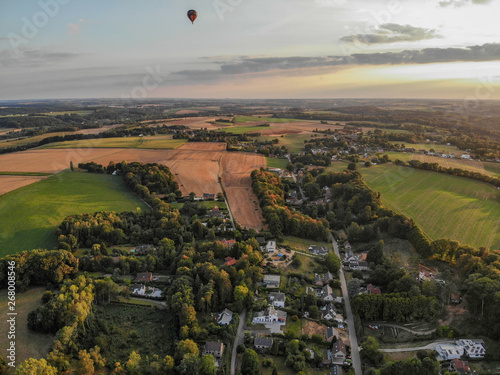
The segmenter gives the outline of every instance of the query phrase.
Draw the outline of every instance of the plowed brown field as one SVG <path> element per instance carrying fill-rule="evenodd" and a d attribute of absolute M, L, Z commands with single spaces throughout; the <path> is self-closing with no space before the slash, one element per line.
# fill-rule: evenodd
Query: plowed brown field
<path fill-rule="evenodd" d="M 229 205 L 235 219 L 242 227 L 251 228 L 260 231 L 263 226 L 263 221 L 262 212 L 259 206 L 257 198 L 251 188 L 251 179 L 250 174 L 253 170 L 262 167 L 266 167 L 266 161 L 264 155 L 245 153 L 226 153 L 222 156 L 221 163 L 221 171 L 222 183 L 227 196 Z"/>
<path fill-rule="evenodd" d="M 250 171 L 266 166 L 265 156 L 247 153 L 227 153 L 225 143 L 189 142 L 174 150 L 124 149 L 117 148 L 57 149 L 31 150 L 22 152 L 0 155 L 0 171 L 11 172 L 36 172 L 55 173 L 68 168 L 71 160 L 76 167 L 78 163 L 92 161 L 105 166 L 111 161 L 115 162 L 128 161 L 126 162 L 158 163 L 167 165 L 175 175 L 181 190 L 184 195 L 194 192 L 199 198 L 205 193 L 215 194 L 222 191 L 218 180 L 220 175 L 235 220 L 243 227 L 252 228 L 259 230 L 263 227 L 262 213 L 258 205 L 257 200 L 251 189 Z M 41 179 L 41 177 L 24 177 L 26 183 L 20 184 L 22 179 L 15 176 L 4 176 L 11 179 L 0 180 L 0 194 L 10 191 Z"/>
<path fill-rule="evenodd" d="M 4 194 L 8 192 L 19 188 L 39 181 L 47 177 L 48 176 L 15 176 L 5 175 L 0 177 L 0 195 Z"/>

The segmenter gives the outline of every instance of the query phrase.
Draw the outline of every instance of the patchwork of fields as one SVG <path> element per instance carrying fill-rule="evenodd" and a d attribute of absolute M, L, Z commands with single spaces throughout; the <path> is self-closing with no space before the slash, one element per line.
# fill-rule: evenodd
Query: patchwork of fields
<path fill-rule="evenodd" d="M 478 247 L 485 246 L 500 249 L 500 191 L 488 184 L 468 179 L 433 172 L 417 170 L 390 164 L 386 164 L 367 168 L 360 169 L 366 181 L 371 188 L 381 193 L 383 202 L 388 206 L 410 217 L 433 239 L 446 238 L 454 239 L 466 244 Z"/>

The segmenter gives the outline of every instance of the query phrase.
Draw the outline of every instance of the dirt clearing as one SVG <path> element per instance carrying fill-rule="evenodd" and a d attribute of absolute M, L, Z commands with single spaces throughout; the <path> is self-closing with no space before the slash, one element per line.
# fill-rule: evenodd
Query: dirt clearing
<path fill-rule="evenodd" d="M 4 194 L 8 192 L 19 188 L 39 181 L 47 177 L 48 176 L 16 176 L 7 175 L 3 176 L 0 176 L 0 195 Z"/>

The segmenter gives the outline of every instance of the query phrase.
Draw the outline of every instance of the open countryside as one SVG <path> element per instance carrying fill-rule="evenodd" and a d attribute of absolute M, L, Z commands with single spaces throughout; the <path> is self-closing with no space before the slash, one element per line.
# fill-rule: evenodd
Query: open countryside
<path fill-rule="evenodd" d="M 362 174 L 370 187 L 382 194 L 382 200 L 390 207 L 414 219 L 432 239 L 448 238 L 456 239 L 462 243 L 478 247 L 483 246 L 495 248 L 500 248 L 500 191 L 491 185 L 462 178 L 390 165 L 380 165 L 369 168 L 361 167 Z"/>

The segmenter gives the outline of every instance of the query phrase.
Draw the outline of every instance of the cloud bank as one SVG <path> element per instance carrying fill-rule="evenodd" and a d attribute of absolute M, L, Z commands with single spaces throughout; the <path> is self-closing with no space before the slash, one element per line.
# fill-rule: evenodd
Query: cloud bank
<path fill-rule="evenodd" d="M 373 34 L 360 34 L 345 36 L 339 39 L 342 41 L 353 43 L 373 44 L 392 43 L 406 41 L 417 41 L 429 39 L 440 38 L 441 36 L 437 34 L 435 29 L 428 29 L 406 25 L 401 25 L 393 23 L 387 23 L 379 26 L 379 28 Z"/>

